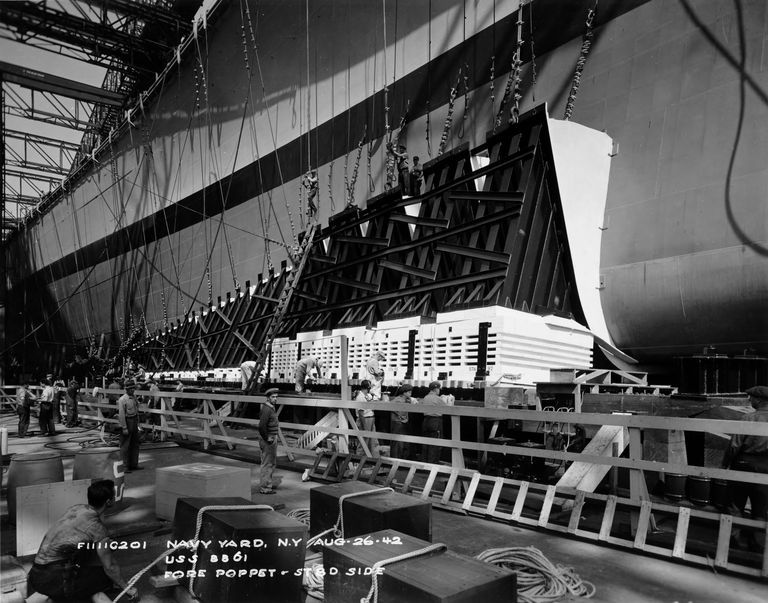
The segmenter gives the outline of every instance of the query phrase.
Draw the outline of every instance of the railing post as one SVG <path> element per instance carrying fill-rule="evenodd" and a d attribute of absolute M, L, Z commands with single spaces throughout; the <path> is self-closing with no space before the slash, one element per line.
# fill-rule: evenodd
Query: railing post
<path fill-rule="evenodd" d="M 351 401 L 351 387 L 349 383 L 348 366 L 348 339 L 346 335 L 339 336 L 340 356 L 340 367 L 341 401 Z M 349 442 L 347 434 L 339 434 L 338 439 L 338 451 L 345 454 L 349 452 Z M 338 419 L 338 427 L 345 430 L 349 428 L 344 409 L 337 409 Z"/>

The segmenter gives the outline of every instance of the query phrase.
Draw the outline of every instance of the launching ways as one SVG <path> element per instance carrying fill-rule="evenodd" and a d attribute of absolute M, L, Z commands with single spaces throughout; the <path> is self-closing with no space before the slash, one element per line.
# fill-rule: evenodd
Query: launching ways
<path fill-rule="evenodd" d="M 382 322 L 416 317 L 421 321 L 433 321 L 438 314 L 496 306 L 534 315 L 558 317 L 592 329 L 600 344 L 610 346 L 599 302 L 599 234 L 603 219 L 611 143 L 609 137 L 577 125 L 550 120 L 543 105 L 522 115 L 518 123 L 488 135 L 485 143 L 471 150 L 467 143 L 424 164 L 424 192 L 416 197 L 403 197 L 398 187 L 369 200 L 366 209 L 350 208 L 332 217 L 328 226 L 316 234 L 278 335 L 291 338 L 297 333 L 372 326 Z M 156 371 L 208 370 L 241 364 L 264 347 L 268 321 L 275 312 L 287 278 L 285 270 L 259 278 L 258 284 L 232 296 L 145 341 L 139 353 L 145 365 Z"/>

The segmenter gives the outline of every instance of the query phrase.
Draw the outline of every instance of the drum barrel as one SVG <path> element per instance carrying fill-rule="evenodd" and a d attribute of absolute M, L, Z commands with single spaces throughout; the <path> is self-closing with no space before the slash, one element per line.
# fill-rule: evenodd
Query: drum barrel
<path fill-rule="evenodd" d="M 11 523 L 15 523 L 16 515 L 16 487 L 44 484 L 64 481 L 64 474 L 62 458 L 60 453 L 53 451 L 44 452 L 17 454 L 12 457 L 8 473 L 8 503 L 9 519 Z"/>
<path fill-rule="evenodd" d="M 711 480 L 709 477 L 689 476 L 687 482 L 687 491 L 688 499 L 695 504 L 706 505 L 710 503 L 710 490 Z"/>
<path fill-rule="evenodd" d="M 680 501 L 685 497 L 686 489 L 687 476 L 683 474 L 669 473 L 665 473 L 665 496 L 669 499 L 676 501 Z"/>
<path fill-rule="evenodd" d="M 115 447 L 84 448 L 75 455 L 73 473 L 73 480 L 84 479 L 108 479 L 115 482 L 115 501 L 118 502 L 122 500 L 124 488 L 124 471 L 120 449 Z"/>

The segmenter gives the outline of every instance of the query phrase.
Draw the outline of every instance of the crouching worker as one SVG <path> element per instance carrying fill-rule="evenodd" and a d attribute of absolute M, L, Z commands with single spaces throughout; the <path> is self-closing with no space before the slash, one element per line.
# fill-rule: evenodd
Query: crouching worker
<path fill-rule="evenodd" d="M 114 500 L 114 482 L 110 480 L 94 481 L 87 491 L 88 504 L 73 505 L 46 533 L 28 576 L 28 588 L 30 593 L 36 591 L 58 601 L 71 601 L 90 600 L 96 603 L 112 601 L 104 592 L 119 589 L 114 596 L 127 585 L 113 559 L 107 530 L 102 521 L 102 515 Z M 132 599 L 137 597 L 137 590 L 131 587 L 126 594 Z"/>

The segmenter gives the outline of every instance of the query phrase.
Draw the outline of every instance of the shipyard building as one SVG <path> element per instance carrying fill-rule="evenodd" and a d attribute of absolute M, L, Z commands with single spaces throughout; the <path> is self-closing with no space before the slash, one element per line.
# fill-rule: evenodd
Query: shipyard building
<path fill-rule="evenodd" d="M 768 593 L 768 167 L 768 78 L 764 64 L 768 11 L 764 2 L 703 0 L 63 0 L 0 3 L 2 171 L 0 181 L 0 385 L 2 452 L 2 601 L 481 601 L 765 601 Z"/>

